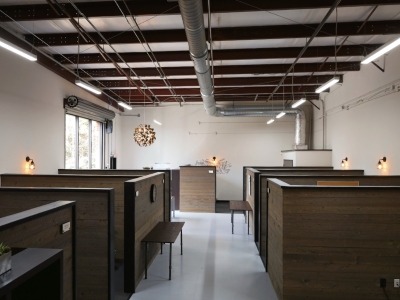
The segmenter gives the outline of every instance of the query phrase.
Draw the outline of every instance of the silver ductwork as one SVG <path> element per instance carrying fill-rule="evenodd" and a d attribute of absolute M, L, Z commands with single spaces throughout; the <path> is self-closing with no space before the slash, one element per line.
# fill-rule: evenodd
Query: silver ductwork
<path fill-rule="evenodd" d="M 269 116 L 274 117 L 283 110 L 279 108 L 263 107 L 244 107 L 222 108 L 216 106 L 208 56 L 209 54 L 206 42 L 205 27 L 204 25 L 202 0 L 178 0 L 182 18 L 189 46 L 190 55 L 193 62 L 197 78 L 199 83 L 201 95 L 206 113 L 211 116 L 220 117 L 262 117 Z M 304 110 L 299 109 L 289 109 L 284 111 L 289 115 L 296 115 L 295 144 L 295 149 L 299 148 L 306 147 L 306 123 Z"/>

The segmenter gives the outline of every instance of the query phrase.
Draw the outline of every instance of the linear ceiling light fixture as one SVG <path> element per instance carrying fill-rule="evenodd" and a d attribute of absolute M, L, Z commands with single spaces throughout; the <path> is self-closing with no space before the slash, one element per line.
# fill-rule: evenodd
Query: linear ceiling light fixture
<path fill-rule="evenodd" d="M 315 92 L 318 93 L 320 93 L 324 91 L 329 88 L 335 84 L 340 81 L 339 77 L 333 77 L 333 78 L 324 84 L 319 87 Z"/>
<path fill-rule="evenodd" d="M 295 102 L 292 106 L 292 108 L 295 108 L 301 105 L 306 102 L 306 98 L 301 98 L 301 99 Z"/>
<path fill-rule="evenodd" d="M 153 121 L 157 124 L 160 125 L 162 125 L 162 123 L 154 119 Z"/>
<path fill-rule="evenodd" d="M 368 64 L 381 56 L 385 54 L 399 45 L 400 45 L 400 37 L 396 37 L 369 54 L 361 62 L 361 64 Z"/>
<path fill-rule="evenodd" d="M 102 92 L 101 90 L 97 88 L 92 85 L 86 83 L 81 80 L 77 79 L 75 82 L 75 84 L 93 93 L 98 95 L 102 94 Z"/>
<path fill-rule="evenodd" d="M 286 113 L 282 111 L 282 112 L 279 113 L 276 117 L 276 118 L 280 118 L 284 116 Z"/>
<path fill-rule="evenodd" d="M 37 61 L 37 56 L 9 42 L 2 38 L 0 38 L 0 46 L 10 51 L 27 59 L 31 61 Z"/>
<path fill-rule="evenodd" d="M 118 101 L 118 105 L 119 105 L 126 109 L 131 110 L 132 110 L 132 107 L 126 103 L 121 101 Z"/>
<path fill-rule="evenodd" d="M 270 119 L 267 123 L 268 125 L 274 122 L 275 120 L 274 119 Z"/>

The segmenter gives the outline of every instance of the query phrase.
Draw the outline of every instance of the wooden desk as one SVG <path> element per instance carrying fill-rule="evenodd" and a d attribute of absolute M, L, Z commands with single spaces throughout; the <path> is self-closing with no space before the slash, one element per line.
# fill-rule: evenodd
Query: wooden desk
<path fill-rule="evenodd" d="M 247 211 L 247 217 L 248 231 L 248 235 L 249 233 L 249 211 L 252 211 L 252 209 L 250 205 L 247 201 L 230 201 L 231 218 L 232 228 L 232 235 L 234 232 L 234 211 L 243 211 L 243 212 Z M 246 223 L 246 218 L 245 221 Z"/>
<path fill-rule="evenodd" d="M 59 249 L 28 248 L 13 256 L 12 257 L 12 267 L 11 271 L 0 276 L 0 299 L 10 299 L 15 300 L 32 299 L 51 300 L 62 299 L 63 291 L 63 250 Z"/>
<path fill-rule="evenodd" d="M 157 243 L 161 243 L 161 255 L 162 253 L 162 243 L 170 243 L 169 269 L 169 280 L 171 280 L 171 272 L 172 266 L 171 268 L 172 254 L 172 242 L 173 244 L 181 232 L 181 256 L 183 253 L 182 244 L 182 229 L 185 222 L 159 222 L 142 240 L 142 242 L 145 242 L 145 279 L 147 279 L 147 244 L 150 242 Z"/>

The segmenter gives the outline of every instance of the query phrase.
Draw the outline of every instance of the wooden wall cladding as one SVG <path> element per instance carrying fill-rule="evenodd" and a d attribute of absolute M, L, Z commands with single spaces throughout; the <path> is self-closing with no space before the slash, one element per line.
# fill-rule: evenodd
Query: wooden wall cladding
<path fill-rule="evenodd" d="M 76 291 L 75 264 L 76 255 L 75 254 L 75 203 L 68 201 L 58 201 L 47 205 L 35 208 L 29 211 L 24 211 L 20 213 L 0 218 L 0 240 L 6 243 L 13 248 L 40 248 L 63 249 L 63 300 L 71 300 L 75 299 Z M 65 222 L 71 222 L 71 230 L 61 235 L 60 226 Z"/>
<path fill-rule="evenodd" d="M 140 282 L 144 275 L 145 265 L 145 245 L 141 241 L 154 227 L 158 222 L 163 221 L 164 202 L 163 201 L 164 195 L 163 173 L 156 173 L 125 182 L 125 191 L 126 195 L 125 200 L 125 249 L 124 290 L 125 293 L 134 293 L 136 288 Z M 155 243 L 149 243 L 147 251 L 149 266 L 160 250 L 160 245 Z M 157 190 L 156 200 L 152 203 L 151 198 L 151 186 L 155 183 Z"/>
<path fill-rule="evenodd" d="M 124 239 L 123 231 L 124 229 L 124 182 L 140 176 L 125 176 L 121 175 L 117 176 L 105 175 L 49 175 L 1 174 L 1 182 L 2 186 L 29 187 L 64 187 L 87 188 L 114 188 L 114 218 L 115 250 L 116 248 L 115 259 L 124 260 Z"/>
<path fill-rule="evenodd" d="M 215 213 L 216 189 L 216 166 L 210 166 L 204 167 L 198 166 L 182 166 L 180 169 L 180 211 L 185 212 L 202 212 Z M 212 170 L 212 174 L 208 172 Z"/>
<path fill-rule="evenodd" d="M 352 187 L 291 186 L 277 179 L 268 179 L 271 192 L 269 196 L 268 241 L 268 272 L 280 299 L 359 299 L 372 300 L 387 299 L 383 290 L 379 285 L 379 278 L 386 278 L 388 283 L 386 291 L 390 299 L 399 299 L 400 291 L 393 287 L 393 280 L 399 277 L 400 269 L 400 232 L 396 225 L 400 223 L 400 187 L 368 187 L 364 186 Z M 275 261 L 275 257 L 282 258 L 282 263 L 278 265 Z M 277 250 L 280 242 L 283 250 Z M 275 211 L 283 211 L 281 215 Z"/>
<path fill-rule="evenodd" d="M 130 170 L 126 169 L 105 169 L 99 170 L 93 169 L 89 170 L 77 169 L 59 169 L 57 174 L 78 174 L 101 175 L 126 175 L 143 176 L 152 174 L 160 172 L 163 172 L 165 177 L 164 196 L 164 208 L 165 206 L 164 215 L 164 221 L 171 221 L 171 203 L 172 181 L 172 170 L 147 170 L 139 169 L 135 170 L 135 169 Z"/>
<path fill-rule="evenodd" d="M 76 201 L 77 253 L 77 299 L 82 300 L 100 300 L 113 299 L 114 283 L 114 209 L 114 189 L 84 189 L 62 188 L 8 188 L 2 187 L 0 190 L 0 217 L 2 217 L 22 211 L 50 203 L 57 199 L 72 200 Z"/>
<path fill-rule="evenodd" d="M 333 167 L 295 167 L 277 166 L 244 166 L 243 169 L 243 201 L 247 200 L 246 199 L 246 192 L 245 188 L 246 184 L 247 169 L 249 168 L 257 170 L 261 169 L 264 170 L 270 169 L 271 170 L 286 170 L 290 169 L 299 170 L 312 170 L 316 169 L 323 170 L 333 170 Z"/>

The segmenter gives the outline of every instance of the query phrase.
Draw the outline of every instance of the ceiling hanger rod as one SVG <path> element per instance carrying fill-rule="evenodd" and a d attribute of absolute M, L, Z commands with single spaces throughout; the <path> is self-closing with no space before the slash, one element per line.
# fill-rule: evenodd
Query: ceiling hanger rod
<path fill-rule="evenodd" d="M 268 101 L 269 101 L 282 84 L 297 62 L 302 56 L 305 52 L 313 40 L 317 35 L 332 13 L 334 11 L 341 1 L 342 0 L 336 0 L 322 21 L 315 30 L 314 32 L 308 41 L 295 60 L 291 66 L 283 77 L 280 82 L 276 87 L 272 94 L 271 94 L 267 100 Z"/>
<path fill-rule="evenodd" d="M 121 56 L 109 42 L 99 31 L 89 19 L 86 15 L 82 13 L 76 5 L 70 0 L 69 1 L 69 2 L 73 7 L 92 27 L 102 39 L 114 52 L 119 58 L 129 69 L 140 81 L 144 87 L 148 87 L 146 85 L 136 73 L 126 62 Z M 140 92 L 152 102 L 154 102 L 152 98 L 144 93 L 141 89 L 130 77 L 110 56 L 108 53 L 103 50 L 103 51 L 110 60 L 119 71 L 123 73 L 130 83 L 137 87 L 138 91 Z M 153 95 L 155 99 L 159 101 L 155 95 L 153 94 L 151 90 L 149 90 Z M 62 7 L 57 0 L 53 0 L 60 6 L 58 7 Z M 92 40 L 94 44 L 95 44 L 99 45 L 93 40 Z M 91 39 L 90 35 L 88 35 Z"/>

